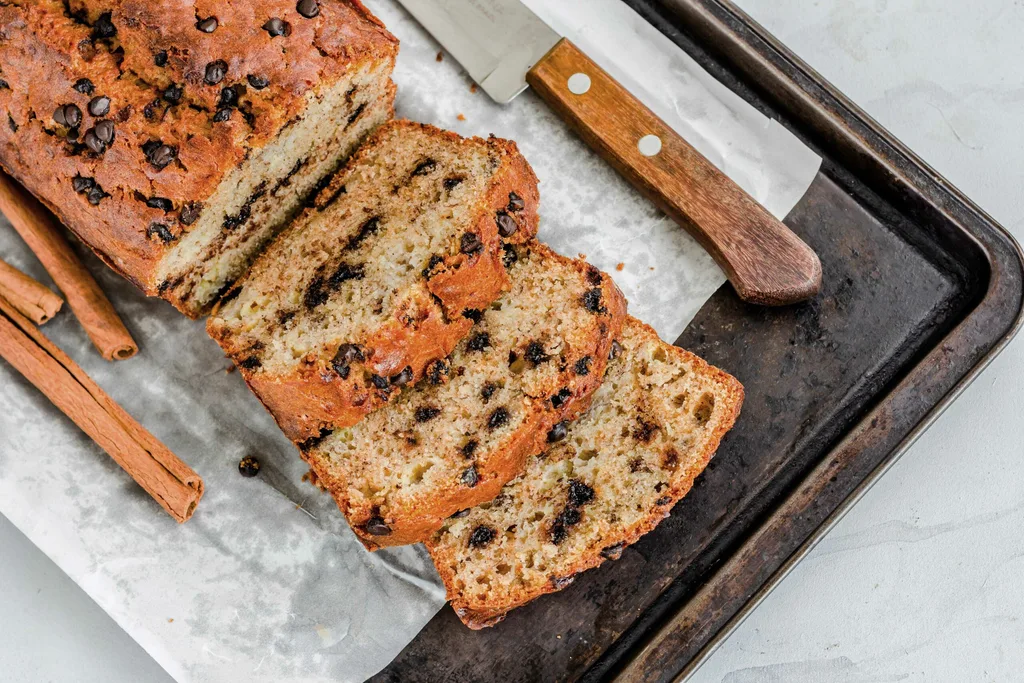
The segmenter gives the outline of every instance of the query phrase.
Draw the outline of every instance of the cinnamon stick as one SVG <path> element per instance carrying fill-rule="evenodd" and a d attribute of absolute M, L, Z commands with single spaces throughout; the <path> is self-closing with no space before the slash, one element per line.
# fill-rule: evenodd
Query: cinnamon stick
<path fill-rule="evenodd" d="M 15 307 L 18 311 L 38 325 L 42 325 L 54 317 L 63 304 L 63 300 L 42 284 L 0 259 L 0 295 Z"/>
<path fill-rule="evenodd" d="M 64 294 L 70 307 L 102 356 L 108 360 L 123 360 L 136 355 L 138 347 L 111 304 L 59 231 L 51 214 L 31 195 L 5 173 L 0 170 L 0 210 L 8 219 L 42 263 L 56 284 Z"/>
<path fill-rule="evenodd" d="M 26 318 L 17 312 L 10 303 L 0 298 L 0 355 L 16 369 L 100 446 L 180 524 L 191 517 L 204 491 L 202 479 L 117 404 L 76 364 L 47 338 Z"/>

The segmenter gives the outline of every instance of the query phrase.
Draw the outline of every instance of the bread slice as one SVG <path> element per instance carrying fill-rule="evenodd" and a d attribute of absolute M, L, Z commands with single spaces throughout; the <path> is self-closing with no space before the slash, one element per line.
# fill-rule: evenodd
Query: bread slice
<path fill-rule="evenodd" d="M 510 610 L 544 594 L 565 588 L 578 573 L 620 556 L 623 549 L 654 528 L 691 487 L 738 416 L 744 389 L 735 379 L 688 352 L 660 341 L 653 329 L 629 317 L 601 387 L 595 394 L 589 411 L 569 428 L 566 438 L 545 453 L 532 458 L 523 474 L 507 484 L 494 500 L 450 518 L 426 545 L 447 588 L 448 599 L 463 622 L 474 629 L 494 625 Z"/>
<path fill-rule="evenodd" d="M 442 525 L 449 515 L 493 498 L 507 481 L 519 474 L 527 459 L 564 435 L 566 422 L 580 413 L 601 381 L 613 341 L 619 335 L 625 316 L 625 300 L 609 277 L 584 262 L 559 256 L 543 245 L 536 244 L 517 248 L 511 270 L 513 282 L 510 292 L 478 314 L 475 328 L 448 359 L 435 362 L 424 381 L 354 427 L 337 431 L 302 451 L 322 487 L 330 491 L 360 539 L 370 549 L 425 540 Z"/>
<path fill-rule="evenodd" d="M 236 0 L 214 3 L 131 0 L 37 0 L 0 3 L 0 117 L 0 164 L 46 204 L 105 261 L 148 294 L 164 297 L 190 316 L 199 317 L 249 265 L 258 251 L 302 206 L 322 178 L 332 173 L 372 130 L 392 116 L 395 87 L 391 79 L 399 43 L 358 0 L 321 1 L 304 14 L 293 0 Z"/>
<path fill-rule="evenodd" d="M 381 127 L 320 194 L 315 204 L 273 242 L 207 323 L 209 333 L 236 362 L 246 380 L 292 441 L 303 442 L 334 429 L 350 426 L 395 396 L 401 386 L 413 384 L 431 363 L 445 359 L 474 324 L 470 312 L 487 307 L 508 285 L 505 250 L 535 237 L 537 226 L 537 179 L 513 143 L 498 139 L 465 139 L 435 127 L 395 120 Z"/>

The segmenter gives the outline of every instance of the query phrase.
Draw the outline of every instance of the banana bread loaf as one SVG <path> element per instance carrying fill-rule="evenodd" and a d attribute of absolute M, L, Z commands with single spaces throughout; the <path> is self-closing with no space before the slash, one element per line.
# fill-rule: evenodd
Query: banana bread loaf
<path fill-rule="evenodd" d="M 466 139 L 433 127 L 397 120 L 381 127 L 325 188 L 316 202 L 269 246 L 208 322 L 209 332 L 236 362 L 247 382 L 292 440 L 301 443 L 333 429 L 350 426 L 422 377 L 428 366 L 447 357 L 473 324 L 471 311 L 486 308 L 510 282 L 504 263 L 514 244 L 530 240 L 536 234 L 538 193 L 534 174 L 513 143 L 497 139 Z"/>
<path fill-rule="evenodd" d="M 473 314 L 477 324 L 449 358 L 436 361 L 424 381 L 354 427 L 337 431 L 302 450 L 320 485 L 330 491 L 360 539 L 369 549 L 426 540 L 452 513 L 492 499 L 544 445 L 564 439 L 566 422 L 582 412 L 600 382 L 614 338 L 619 335 L 625 315 L 625 300 L 608 276 L 581 261 L 565 258 L 537 243 L 515 249 L 511 290 L 491 306 Z"/>
<path fill-rule="evenodd" d="M 59 215 L 62 221 L 114 268 L 149 294 L 163 296 L 188 315 L 199 316 L 244 271 L 253 257 L 363 138 L 393 113 L 394 86 L 390 78 L 399 45 L 358 0 L 235 0 L 219 3 L 140 0 L 35 0 L 0 5 L 0 164 Z"/>
<path fill-rule="evenodd" d="M 472 629 L 496 624 L 510 610 L 544 594 L 565 588 L 578 573 L 620 556 L 624 548 L 654 528 L 691 487 L 738 416 L 744 394 L 737 380 L 682 349 L 663 343 L 649 327 L 629 317 L 600 390 L 595 393 L 590 409 L 569 428 L 565 438 L 545 453 L 531 459 L 524 473 L 506 485 L 494 500 L 452 517 L 427 544 L 457 615 Z"/>

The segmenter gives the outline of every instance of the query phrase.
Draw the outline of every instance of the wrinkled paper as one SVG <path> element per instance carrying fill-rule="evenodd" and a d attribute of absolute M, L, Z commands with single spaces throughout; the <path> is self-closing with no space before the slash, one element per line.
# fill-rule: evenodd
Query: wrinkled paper
<path fill-rule="evenodd" d="M 142 347 L 138 358 L 113 364 L 101 360 L 71 314 L 65 311 L 43 329 L 111 395 L 205 478 L 207 492 L 192 520 L 179 527 L 97 447 L 4 362 L 0 368 L 0 511 L 64 570 L 178 681 L 359 681 L 382 669 L 444 604 L 443 590 L 425 552 L 420 546 L 365 553 L 330 499 L 300 479 L 306 470 L 292 448 L 202 328 L 161 302 L 147 299 L 80 249 Z M 470 80 L 451 58 L 435 61 L 439 48 L 393 0 L 367 0 L 403 44 L 397 70 L 398 114 L 470 134 L 493 134 L 517 140 L 541 180 L 542 237 L 564 254 L 581 254 L 613 275 L 629 300 L 631 313 L 651 323 L 665 339 L 673 340 L 724 279 L 709 257 L 680 229 L 645 201 L 566 129 L 553 113 L 528 91 L 504 109 L 470 89 Z M 579 45 L 780 218 L 792 208 L 815 176 L 819 160 L 777 124 L 767 120 L 703 72 L 692 60 L 618 0 L 529 0 L 527 4 Z M 46 283 L 46 273 L 9 226 L 0 226 L 0 257 Z M 264 466 L 258 478 L 245 480 L 236 471 L 240 458 L 255 454 Z"/>

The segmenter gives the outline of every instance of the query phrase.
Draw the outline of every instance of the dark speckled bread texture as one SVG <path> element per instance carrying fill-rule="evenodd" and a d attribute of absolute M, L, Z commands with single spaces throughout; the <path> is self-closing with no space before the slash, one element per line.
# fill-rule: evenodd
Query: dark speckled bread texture
<path fill-rule="evenodd" d="M 398 48 L 397 41 L 357 0 L 317 0 L 301 14 L 295 0 L 172 0 L 33 0 L 0 5 L 0 164 L 55 212 L 63 222 L 115 269 L 150 295 L 161 295 L 190 316 L 200 316 L 316 188 L 371 130 L 392 116 L 394 88 L 390 78 Z"/>
<path fill-rule="evenodd" d="M 472 311 L 485 308 L 508 286 L 507 250 L 534 237 L 537 228 L 538 180 L 513 143 L 498 139 L 463 138 L 430 126 L 395 120 L 381 127 L 329 184 L 318 201 L 272 243 L 208 322 L 208 331 L 237 363 L 243 376 L 294 442 L 308 441 L 327 431 L 351 426 L 421 378 L 433 362 L 444 359 L 473 326 Z"/>
<path fill-rule="evenodd" d="M 424 541 L 455 512 L 492 499 L 509 479 L 518 475 L 527 459 L 564 436 L 566 422 L 584 410 L 601 380 L 613 340 L 619 335 L 625 316 L 625 300 L 609 277 L 584 262 L 559 256 L 543 245 L 535 243 L 517 248 L 510 291 L 481 312 L 469 336 L 425 380 L 354 427 L 336 431 L 302 452 L 321 485 L 332 493 L 359 538 L 369 549 Z"/>
<path fill-rule="evenodd" d="M 522 474 L 507 484 L 494 500 L 449 519 L 427 544 L 457 615 L 471 628 L 481 628 L 499 622 L 508 611 L 542 595 L 567 587 L 578 573 L 620 556 L 625 548 L 653 529 L 688 492 L 737 418 L 743 401 L 743 387 L 731 376 L 686 351 L 660 341 L 653 329 L 629 317 L 601 388 L 595 393 L 589 410 L 568 429 L 564 439 L 546 452 L 531 459 Z"/>

